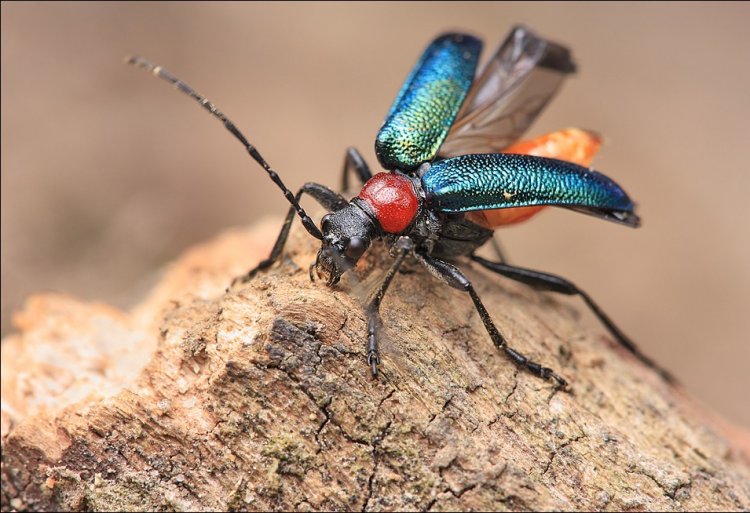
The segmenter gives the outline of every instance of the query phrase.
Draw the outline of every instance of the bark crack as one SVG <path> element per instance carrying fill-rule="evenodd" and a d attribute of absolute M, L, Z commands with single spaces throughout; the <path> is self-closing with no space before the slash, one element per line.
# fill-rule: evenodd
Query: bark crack
<path fill-rule="evenodd" d="M 368 479 L 367 494 L 362 510 L 362 512 L 366 512 L 374 493 L 374 481 L 380 464 L 379 451 L 380 445 L 386 436 L 388 431 L 391 427 L 392 421 L 388 421 L 379 435 L 374 438 L 371 443 L 373 463 L 373 469 Z"/>
<path fill-rule="evenodd" d="M 315 454 L 319 454 L 323 449 L 323 445 L 320 439 L 320 434 L 325 427 L 331 420 L 331 413 L 327 410 L 333 399 L 329 397 L 320 405 L 320 409 L 324 416 L 324 418 L 317 430 L 315 434 L 315 440 L 318 447 Z"/>
<path fill-rule="evenodd" d="M 507 404 L 511 397 L 516 391 L 519 383 L 518 376 L 518 370 L 517 368 L 514 372 L 513 379 L 513 385 L 511 391 L 507 394 L 503 400 L 503 404 Z"/>
<path fill-rule="evenodd" d="M 558 453 L 573 443 L 584 439 L 588 435 L 580 434 L 576 436 L 567 440 L 560 445 L 554 450 L 552 451 L 549 459 L 545 466 L 544 470 L 542 471 L 542 475 L 545 475 L 549 470 L 554 460 Z"/>
<path fill-rule="evenodd" d="M 444 402 L 439 412 L 437 412 L 431 416 L 426 425 L 425 428 L 426 429 L 430 426 L 432 422 L 436 419 L 438 415 L 445 412 L 446 408 L 450 405 L 454 397 L 452 393 Z"/>
<path fill-rule="evenodd" d="M 692 484 L 692 479 L 690 476 L 686 481 L 682 481 L 677 478 L 674 483 L 664 483 L 654 475 L 642 469 L 636 469 L 632 470 L 626 470 L 626 473 L 640 475 L 646 477 L 654 483 L 655 483 L 665 496 L 674 501 L 678 500 L 676 497 L 678 492 L 681 490 L 690 488 Z"/>

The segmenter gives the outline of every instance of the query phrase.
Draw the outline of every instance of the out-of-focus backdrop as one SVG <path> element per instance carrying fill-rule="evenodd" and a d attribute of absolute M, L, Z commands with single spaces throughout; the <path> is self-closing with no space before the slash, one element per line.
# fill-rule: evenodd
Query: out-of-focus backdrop
<path fill-rule="evenodd" d="M 374 167 L 373 139 L 403 79 L 426 44 L 440 31 L 460 28 L 485 38 L 487 55 L 517 22 L 572 48 L 580 69 L 531 131 L 531 136 L 569 126 L 596 129 L 608 138 L 594 165 L 617 180 L 638 201 L 644 227 L 634 230 L 566 211 L 550 210 L 529 223 L 503 231 L 503 242 L 513 262 L 567 276 L 591 293 L 644 350 L 674 372 L 698 396 L 735 421 L 750 427 L 747 393 L 750 388 L 750 261 L 748 136 L 750 132 L 750 4 L 572 3 L 288 3 L 261 4 L 89 3 L 2 3 L 2 332 L 11 331 L 10 315 L 33 291 L 54 290 L 127 307 L 145 292 L 162 266 L 190 244 L 209 238 L 224 228 L 248 223 L 267 215 L 281 216 L 288 207 L 277 189 L 215 120 L 164 84 L 121 63 L 125 54 L 140 54 L 162 64 L 217 102 L 256 144 L 294 190 L 309 179 L 337 186 L 344 149 L 355 144 Z"/>

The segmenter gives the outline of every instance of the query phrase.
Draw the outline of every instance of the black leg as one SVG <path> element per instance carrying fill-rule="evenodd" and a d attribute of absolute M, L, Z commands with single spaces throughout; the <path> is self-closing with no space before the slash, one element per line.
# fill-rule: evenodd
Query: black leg
<path fill-rule="evenodd" d="M 285 197 L 300 217 L 302 223 L 307 231 L 318 240 L 322 240 L 323 236 L 318 228 L 300 205 L 298 200 L 285 185 L 279 176 L 270 166 L 255 147 L 250 143 L 234 124 L 209 100 L 194 90 L 190 86 L 173 75 L 169 71 L 142 58 L 133 56 L 126 59 L 127 63 L 144 69 L 156 76 L 170 83 L 177 89 L 195 100 L 210 113 L 221 121 L 229 132 L 243 145 L 250 156 L 265 169 L 270 179 L 282 190 Z"/>
<path fill-rule="evenodd" d="M 526 284 L 538 289 L 570 295 L 579 295 L 620 345 L 624 347 L 642 362 L 657 372 L 665 379 L 670 382 L 676 381 L 672 375 L 647 356 L 643 354 L 635 344 L 622 332 L 588 294 L 569 281 L 556 275 L 489 261 L 472 254 L 471 259 L 488 269 L 503 276 Z"/>
<path fill-rule="evenodd" d="M 396 248 L 398 253 L 394 262 L 389 269 L 376 293 L 368 305 L 366 311 L 368 319 L 368 334 L 367 361 L 370 366 L 373 378 L 377 377 L 380 360 L 378 352 L 378 332 L 380 328 L 380 320 L 379 309 L 383 298 L 392 280 L 402 263 L 405 257 L 413 247 L 412 241 L 407 237 L 402 237 L 396 243 Z"/>
<path fill-rule="evenodd" d="M 232 286 L 239 282 L 245 283 L 251 280 L 258 272 L 266 269 L 273 265 L 280 256 L 289 234 L 291 226 L 295 216 L 295 208 L 293 205 L 289 210 L 276 241 L 268 258 L 262 261 L 254 268 L 244 275 L 235 278 L 232 282 Z M 295 200 L 298 202 L 303 194 L 308 194 L 311 196 L 328 211 L 335 211 L 347 205 L 347 201 L 338 194 L 323 185 L 314 183 L 307 183 L 295 194 Z"/>
<path fill-rule="evenodd" d="M 500 262 L 504 263 L 508 263 L 507 259 L 500 243 L 494 235 L 490 239 L 494 250 Z"/>
<path fill-rule="evenodd" d="M 346 151 L 343 167 L 342 176 L 342 192 L 348 191 L 349 185 L 349 174 L 354 171 L 362 185 L 368 181 L 373 176 L 366 162 L 357 149 L 353 147 L 349 147 Z"/>
<path fill-rule="evenodd" d="M 467 292 L 470 296 L 490 337 L 497 348 L 502 351 L 517 365 L 527 369 L 539 377 L 555 381 L 559 388 L 565 388 L 568 382 L 551 369 L 530 360 L 530 359 L 508 346 L 507 342 L 492 321 L 486 309 L 474 289 L 471 283 L 460 270 L 451 264 L 417 251 L 416 256 L 432 275 L 456 289 Z"/>

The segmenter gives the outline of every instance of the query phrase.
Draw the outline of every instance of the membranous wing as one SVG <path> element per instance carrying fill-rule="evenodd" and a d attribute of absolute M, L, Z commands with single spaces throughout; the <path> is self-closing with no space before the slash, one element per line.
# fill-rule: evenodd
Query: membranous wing
<path fill-rule="evenodd" d="M 409 171 L 434 158 L 450 129 L 471 87 L 482 46 L 481 40 L 467 34 L 449 33 L 438 37 L 428 46 L 404 83 L 379 132 L 375 142 L 375 152 L 384 169 Z"/>
<path fill-rule="evenodd" d="M 465 155 L 437 162 L 430 167 L 421 178 L 429 208 L 444 212 L 467 212 L 493 209 L 548 205 L 563 207 L 635 227 L 640 223 L 632 201 L 621 187 L 605 175 L 567 161 L 527 155 L 498 153 Z"/>
<path fill-rule="evenodd" d="M 538 37 L 530 30 L 519 26 L 514 29 L 485 66 L 475 81 L 459 114 L 439 152 L 443 158 L 472 153 L 495 153 L 501 151 L 521 137 L 547 104 L 555 95 L 566 76 L 576 70 L 568 48 Z"/>

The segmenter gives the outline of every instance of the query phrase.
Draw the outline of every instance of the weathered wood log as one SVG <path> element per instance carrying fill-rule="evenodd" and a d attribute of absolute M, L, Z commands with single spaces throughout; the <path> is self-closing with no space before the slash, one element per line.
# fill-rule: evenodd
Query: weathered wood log
<path fill-rule="evenodd" d="M 57 295 L 37 295 L 15 319 L 17 330 L 2 346 L 2 510 L 395 510 L 550 510 L 750 510 L 750 471 L 747 436 L 715 421 L 680 390 L 670 386 L 603 336 L 582 326 L 575 310 L 548 295 L 466 266 L 477 287 L 493 317 L 514 346 L 556 370 L 571 382 L 571 393 L 555 392 L 553 386 L 515 367 L 493 347 L 468 297 L 439 283 L 415 265 L 396 277 L 383 305 L 384 334 L 380 380 L 372 380 L 364 361 L 366 325 L 361 301 L 381 275 L 387 252 L 375 250 L 357 272 L 360 279 L 345 278 L 336 290 L 309 281 L 307 267 L 314 257 L 315 242 L 296 228 L 285 260 L 249 283 L 224 290 L 232 279 L 266 254 L 278 224 L 264 223 L 251 230 L 230 232 L 184 254 L 143 303 L 127 313 Z"/>

